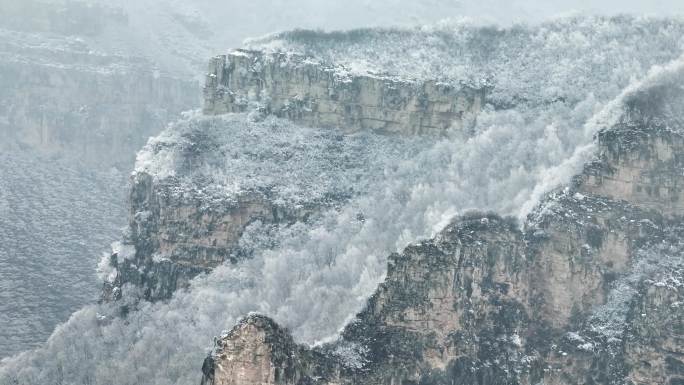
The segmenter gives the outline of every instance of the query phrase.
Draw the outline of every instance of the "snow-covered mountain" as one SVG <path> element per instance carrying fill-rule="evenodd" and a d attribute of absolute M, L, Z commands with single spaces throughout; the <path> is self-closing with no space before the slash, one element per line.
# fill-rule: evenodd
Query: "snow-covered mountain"
<path fill-rule="evenodd" d="M 681 152 L 681 61 L 684 25 L 679 19 L 619 17 L 569 17 L 538 24 L 499 28 L 459 21 L 421 28 L 364 29 L 333 33 L 298 30 L 249 41 L 244 49 L 213 58 L 206 74 L 204 110 L 187 113 L 139 151 L 130 187 L 127 231 L 97 268 L 105 283 L 102 303 L 85 306 L 57 329 L 43 346 L 1 361 L 0 382 L 26 384 L 60 383 L 142 384 L 236 383 L 568 383 L 678 383 L 678 333 L 681 257 L 679 244 Z"/>

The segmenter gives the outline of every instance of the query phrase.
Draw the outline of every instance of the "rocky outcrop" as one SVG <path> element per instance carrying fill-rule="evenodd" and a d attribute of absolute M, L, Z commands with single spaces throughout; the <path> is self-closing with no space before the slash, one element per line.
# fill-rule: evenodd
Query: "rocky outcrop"
<path fill-rule="evenodd" d="M 367 130 L 405 134 L 441 133 L 451 128 L 462 130 L 475 118 L 483 103 L 485 90 L 431 81 L 420 81 L 389 76 L 356 75 L 342 66 L 324 63 L 301 55 L 284 53 L 266 53 L 258 51 L 239 50 L 232 53 L 214 58 L 210 63 L 204 91 L 204 113 L 209 114 L 219 114 L 229 112 L 244 112 L 251 106 L 257 106 L 261 111 L 290 119 L 295 122 L 314 127 L 338 128 L 348 132 Z"/>
<path fill-rule="evenodd" d="M 193 277 L 210 271 L 224 262 L 235 263 L 251 256 L 255 248 L 268 248 L 273 246 L 269 237 L 277 228 L 306 223 L 327 210 L 332 210 L 369 189 L 388 163 L 409 156 L 418 146 L 407 150 L 403 137 L 388 137 L 367 132 L 352 136 L 342 136 L 330 130 L 301 128 L 281 119 L 270 118 L 257 122 L 250 121 L 242 114 L 214 117 L 192 116 L 171 126 L 160 136 L 152 139 L 138 155 L 137 169 L 131 178 L 129 224 L 124 239 L 106 263 L 116 271 L 105 285 L 103 300 L 119 299 L 124 285 L 132 283 L 130 293 L 148 300 L 168 299 L 178 289 L 185 288 Z M 267 132 L 270 140 L 263 140 Z"/>
<path fill-rule="evenodd" d="M 148 300 L 168 299 L 178 289 L 185 288 L 191 279 L 200 274 L 208 272 L 225 261 L 235 262 L 249 256 L 250 250 L 240 247 L 238 243 L 247 226 L 257 221 L 264 224 L 282 224 L 304 219 L 311 210 L 304 208 L 290 211 L 277 207 L 262 194 L 257 192 L 239 194 L 213 203 L 211 209 L 205 206 L 206 202 L 201 195 L 183 199 L 173 195 L 173 188 L 181 188 L 174 179 L 155 181 L 152 175 L 142 172 L 134 176 L 130 198 L 131 206 L 129 232 L 122 249 L 114 251 L 109 262 L 118 269 L 116 279 L 105 284 L 103 300 L 119 299 L 122 285 L 129 283 L 139 289 L 142 297 Z"/>
<path fill-rule="evenodd" d="M 632 96 L 628 83 L 654 64 L 666 63 L 679 53 L 680 23 L 619 18 L 586 21 L 574 19 L 531 27 L 355 31 L 330 34 L 300 31 L 265 40 L 265 46 L 301 54 L 240 51 L 214 61 L 208 81 L 206 114 L 191 112 L 149 142 L 139 154 L 132 182 L 128 232 L 99 266 L 106 280 L 105 302 L 79 312 L 38 351 L 3 361 L 0 375 L 11 383 L 192 383 L 200 374 L 191 368 L 206 356 L 207 337 L 254 309 L 263 310 L 294 329 L 293 336 L 270 319 L 252 314 L 219 339 L 203 366 L 204 384 L 596 384 L 681 383 L 681 237 L 683 233 L 679 205 L 682 98 L 678 86 Z M 567 162 L 582 158 L 589 132 L 615 115 L 591 119 L 599 106 L 609 106 L 620 90 L 625 90 L 627 112 L 615 126 L 599 133 L 597 158 L 566 187 L 548 193 L 522 224 L 495 214 L 470 213 L 443 228 L 452 213 L 472 206 L 514 212 L 542 188 L 567 175 Z M 296 341 L 325 341 L 377 288 L 363 310 L 345 327 L 337 341 L 314 347 L 298 345 Z M 380 254 L 441 228 L 442 232 L 385 259 Z M 385 67 L 399 77 L 369 69 Z M 210 275 L 192 279 L 225 263 Z M 478 111 L 476 126 L 467 124 Z"/>
<path fill-rule="evenodd" d="M 616 294 L 620 277 L 631 274 L 638 261 L 637 250 L 665 237 L 663 230 L 669 225 L 658 217 L 631 206 L 596 197 L 578 197 L 566 192 L 552 197 L 546 204 L 550 212 L 521 232 L 515 222 L 492 215 L 475 215 L 461 219 L 443 231 L 436 239 L 412 246 L 390 258 L 388 277 L 370 300 L 368 306 L 345 330 L 341 342 L 312 351 L 326 355 L 322 365 L 308 371 L 324 371 L 319 383 L 524 384 L 618 384 L 628 377 L 635 384 L 677 384 L 681 374 L 681 285 L 674 290 L 645 280 L 638 292 L 626 298 L 627 293 Z M 363 363 L 360 368 L 333 354 L 338 348 L 351 345 L 357 347 L 353 361 Z M 216 377 L 210 383 L 244 383 L 224 372 L 208 372 Z M 594 313 L 602 306 L 617 306 L 625 309 L 611 309 L 607 321 Z M 241 365 L 217 353 L 212 357 L 216 365 Z M 243 344 L 243 355 L 251 354 L 250 344 Z M 261 383 L 291 383 L 269 378 Z"/>
<path fill-rule="evenodd" d="M 413 245 L 390 257 L 387 276 L 361 313 L 344 330 L 338 342 L 309 350 L 310 354 L 321 353 L 320 364 L 307 361 L 307 370 L 298 383 L 353 384 L 652 384 L 675 385 L 684 382 L 682 303 L 684 256 L 680 240 L 683 233 L 679 203 L 679 186 L 684 182 L 680 157 L 684 142 L 680 127 L 664 111 L 677 111 L 682 92 L 668 93 L 669 98 L 659 100 L 658 110 L 640 108 L 651 98 L 662 94 L 663 90 L 656 88 L 628 97 L 625 116 L 614 126 L 598 134 L 598 155 L 568 187 L 549 193 L 520 229 L 514 220 L 477 212 L 457 219 L 434 239 Z M 204 381 L 211 384 L 245 383 L 230 373 L 208 369 Z M 215 367 L 242 367 L 238 361 L 218 352 L 209 358 Z M 252 354 L 252 343 L 231 344 L 243 357 Z M 292 383 L 270 375 L 258 380 L 270 384 Z M 264 375 L 278 367 L 272 359 L 258 375 Z M 228 342 L 233 337 L 224 337 L 218 341 L 217 352 Z M 251 335 L 261 335 L 263 328 L 255 325 Z M 290 341 L 288 335 L 279 341 Z"/>
<path fill-rule="evenodd" d="M 630 364 L 626 379 L 634 384 L 649 384 L 653 383 L 675 385 L 683 383 L 684 379 L 684 291 L 682 270 L 681 268 L 665 276 L 659 281 L 646 281 L 640 289 L 639 296 L 630 310 L 629 321 L 632 329 L 625 343 L 625 355 Z"/>
<path fill-rule="evenodd" d="M 334 368 L 331 361 L 328 366 L 326 356 L 296 344 L 290 335 L 269 318 L 257 315 L 251 315 L 244 319 L 231 331 L 216 342 L 216 349 L 205 361 L 203 365 L 203 371 L 205 375 L 201 385 L 230 385 L 245 384 L 254 385 L 272 383 L 292 384 L 321 382 L 321 377 L 333 372 Z"/>
<path fill-rule="evenodd" d="M 679 96 L 671 88 L 657 87 L 648 91 L 643 91 L 628 103 L 629 113 L 624 116 L 619 124 L 619 130 L 606 130 L 598 134 L 599 159 L 590 165 L 582 178 L 580 189 L 585 192 L 631 202 L 641 207 L 663 213 L 668 216 L 681 216 L 684 212 L 684 189 L 682 173 L 684 166 L 684 160 L 678 150 L 684 147 L 682 136 L 675 130 L 682 126 L 679 114 L 680 110 L 679 106 L 673 106 L 672 100 L 678 100 Z"/>
<path fill-rule="evenodd" d="M 412 134 L 443 131 L 453 127 L 464 128 L 479 111 L 485 91 L 434 82 L 421 82 L 384 76 L 357 76 L 343 73 L 344 68 L 316 62 L 299 55 L 265 53 L 253 51 L 238 51 L 212 59 L 205 89 L 204 114 L 218 115 L 228 112 L 242 112 L 257 108 L 259 120 L 267 113 L 309 126 L 353 131 Z M 211 209 L 207 205 L 208 199 L 201 189 L 211 185 L 209 176 L 202 182 L 193 181 L 191 189 L 174 177 L 158 177 L 154 173 L 138 172 L 132 180 L 129 234 L 123 242 L 130 252 L 113 254 L 109 264 L 117 269 L 116 279 L 105 284 L 103 299 L 119 299 L 123 285 L 130 283 L 140 290 L 140 295 L 147 300 L 168 299 L 176 289 L 185 287 L 191 278 L 211 270 L 225 261 L 236 262 L 250 254 L 237 244 L 246 227 L 255 222 L 276 225 L 304 220 L 322 208 L 330 207 L 350 197 L 349 192 L 333 191 L 315 202 L 275 204 L 279 196 L 269 193 L 270 186 L 212 197 Z M 209 137 L 177 149 L 180 159 L 174 168 L 200 170 L 206 155 L 219 152 Z M 338 144 L 331 143 L 329 148 L 342 162 L 329 158 L 324 161 L 335 167 L 355 158 L 354 153 L 336 155 Z M 199 194 L 179 194 L 179 191 L 193 191 Z M 357 178 L 350 185 L 359 185 L 361 181 Z M 359 164 L 350 166 L 354 168 L 369 166 Z M 330 130 L 328 135 L 335 135 L 336 130 Z M 213 139 L 227 141 L 234 138 Z"/>
<path fill-rule="evenodd" d="M 228 113 L 248 113 L 249 118 L 256 121 L 274 115 L 303 126 L 317 127 L 344 134 L 364 132 L 401 134 L 406 137 L 429 133 L 460 133 L 467 137 L 474 121 L 483 108 L 505 109 L 517 104 L 529 107 L 547 103 L 567 103 L 565 95 L 540 101 L 525 95 L 532 90 L 504 76 L 499 85 L 502 90 L 494 89 L 488 77 L 493 69 L 486 64 L 493 60 L 482 60 L 491 52 L 480 52 L 480 45 L 449 35 L 410 32 L 384 31 L 360 31 L 330 35 L 299 31 L 255 44 L 255 50 L 243 49 L 212 58 L 208 67 L 204 90 L 204 115 L 218 118 Z M 136 262 L 125 262 L 128 278 L 120 278 L 121 283 L 133 282 L 144 287 L 147 299 L 166 298 L 191 277 L 210 270 L 225 260 L 235 261 L 245 254 L 234 245 L 240 238 L 245 226 L 255 221 L 274 223 L 297 221 L 318 210 L 310 206 L 293 208 L 286 205 L 273 205 L 275 197 L 251 190 L 248 195 L 232 196 L 226 207 L 245 206 L 227 214 L 222 206 L 212 210 L 197 210 L 205 204 L 199 201 L 177 203 L 166 200 L 150 209 L 140 204 L 130 214 L 146 220 L 141 228 L 149 227 L 146 234 L 132 237 L 128 244 L 136 244 Z M 365 67 L 355 68 L 359 63 L 372 63 L 373 54 L 359 44 L 373 44 L 374 39 L 407 39 L 411 36 L 407 48 L 413 45 L 416 38 L 431 40 L 429 51 L 437 56 L 423 61 L 411 55 L 392 61 L 386 51 L 376 59 L 390 70 L 401 70 L 397 76 Z M 525 69 L 528 64 L 525 59 L 506 50 L 529 40 L 533 36 L 523 33 L 494 39 L 510 60 Z M 611 180 L 619 181 L 624 176 L 601 174 L 587 179 L 581 191 L 603 195 L 598 190 L 600 185 L 612 190 Z M 446 71 L 444 64 L 462 57 L 457 53 L 467 48 L 479 53 L 464 59 L 462 65 L 484 69 L 473 72 Z M 148 195 L 153 200 L 157 194 L 163 195 L 178 187 L 157 187 L 163 184 L 145 182 L 144 174 L 137 174 L 141 184 L 134 182 L 134 189 L 154 184 Z M 406 68 L 421 65 L 418 77 L 408 77 Z M 214 148 L 196 149 L 186 160 L 192 162 L 197 153 L 214 152 Z M 150 289 L 158 279 L 169 280 L 164 289 Z M 329 40 L 342 39 L 334 43 L 339 49 L 328 49 Z M 285 48 L 278 52 L 268 47 L 283 44 Z M 131 219 L 131 228 L 139 227 L 138 220 Z M 343 59 L 347 50 L 354 58 Z M 443 53 L 444 44 L 453 48 Z M 444 76 L 461 76 L 440 81 Z M 542 64 L 555 66 L 554 60 Z M 543 51 L 548 49 L 545 36 Z M 140 267 L 154 263 L 154 268 Z M 134 192 L 132 198 L 144 196 Z M 146 244 L 137 244 L 136 237 Z M 334 193 L 331 200 L 340 198 Z M 250 177 L 258 177 L 260 170 Z"/>

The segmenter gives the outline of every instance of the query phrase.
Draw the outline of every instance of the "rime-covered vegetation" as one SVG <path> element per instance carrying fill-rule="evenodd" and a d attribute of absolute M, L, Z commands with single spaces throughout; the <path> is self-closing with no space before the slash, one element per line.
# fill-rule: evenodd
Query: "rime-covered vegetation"
<path fill-rule="evenodd" d="M 170 193 L 182 198 L 184 194 L 201 202 L 221 201 L 227 205 L 239 195 L 249 193 L 267 194 L 269 198 L 282 206 L 295 206 L 316 203 L 326 200 L 344 200 L 369 190 L 383 174 L 385 169 L 411 157 L 427 147 L 431 142 L 426 138 L 410 138 L 362 132 L 352 135 L 342 135 L 337 131 L 300 127 L 285 120 L 268 117 L 258 122 L 243 114 L 206 117 L 190 112 L 187 118 L 174 124 L 172 128 L 155 137 L 138 153 L 135 171 L 147 173 L 159 180 L 172 185 Z"/>
<path fill-rule="evenodd" d="M 634 78 L 640 76 L 653 65 L 665 63 L 677 57 L 684 47 L 684 22 L 674 19 L 621 17 L 576 17 L 560 19 L 534 26 L 522 25 L 506 28 L 491 26 L 478 26 L 468 22 L 457 22 L 412 29 L 366 29 L 326 33 L 303 30 L 282 33 L 249 41 L 247 46 L 254 49 L 279 52 L 292 52 L 310 56 L 314 60 L 341 66 L 337 71 L 364 74 L 397 76 L 405 79 L 438 80 L 448 83 L 465 84 L 476 88 L 491 87 L 490 100 L 497 108 L 504 108 L 526 104 L 551 104 L 558 102 L 578 103 L 590 92 L 600 99 L 615 95 Z"/>

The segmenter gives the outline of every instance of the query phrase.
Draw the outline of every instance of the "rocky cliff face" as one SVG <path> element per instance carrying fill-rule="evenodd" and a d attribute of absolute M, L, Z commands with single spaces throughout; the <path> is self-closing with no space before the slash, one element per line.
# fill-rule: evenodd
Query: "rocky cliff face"
<path fill-rule="evenodd" d="M 445 133 L 447 129 L 465 130 L 479 112 L 484 96 L 484 88 L 475 88 L 431 81 L 420 81 L 388 76 L 353 75 L 345 67 L 314 61 L 301 55 L 240 50 L 211 60 L 204 90 L 204 114 L 208 116 L 249 111 L 253 119 L 262 119 L 267 115 L 277 116 L 304 126 L 338 129 L 330 132 L 352 133 L 357 132 L 397 133 L 409 136 L 422 133 Z M 193 180 L 193 187 L 179 186 L 177 177 L 159 178 L 144 171 L 134 174 L 131 193 L 130 233 L 125 243 L 134 249 L 135 258 L 122 258 L 118 252 L 112 255 L 111 265 L 119 267 L 115 280 L 105 285 L 103 299 L 119 298 L 122 286 L 129 282 L 142 289 L 142 297 L 152 300 L 169 298 L 176 289 L 185 287 L 190 279 L 203 272 L 208 272 L 226 260 L 236 262 L 248 253 L 237 244 L 247 226 L 254 222 L 276 225 L 304 220 L 322 207 L 329 207 L 350 198 L 349 192 L 326 193 L 325 199 L 315 198 L 315 202 L 275 203 L 279 197 L 268 192 L 272 186 L 260 186 L 260 191 L 250 190 L 216 198 L 210 209 L 205 205 L 206 197 L 201 191 L 212 183 L 210 176 L 201 181 Z M 210 138 L 192 138 L 200 141 L 188 144 L 197 148 L 178 149 L 184 162 L 180 167 L 195 170 L 202 167 L 204 161 L 194 159 L 217 151 Z M 180 199 L 177 192 L 185 189 L 200 192 L 191 197 L 187 194 Z M 337 151 L 342 148 L 331 142 L 330 147 Z M 349 153 L 344 158 L 353 158 L 359 154 Z M 338 168 L 339 160 L 330 159 Z M 358 179 L 350 184 L 357 185 L 362 182 Z"/>
<path fill-rule="evenodd" d="M 513 384 L 680 384 L 684 382 L 683 281 L 681 202 L 683 136 L 679 119 L 683 97 L 678 85 L 648 88 L 626 97 L 624 114 L 613 127 L 599 132 L 597 156 L 569 186 L 548 194 L 521 227 L 513 220 L 490 214 L 472 214 L 458 218 L 433 239 L 412 245 L 390 257 L 387 276 L 361 313 L 345 328 L 339 341 L 311 349 L 296 345 L 286 350 L 288 361 L 275 360 L 272 353 L 293 342 L 270 321 L 253 315 L 245 319 L 232 332 L 221 337 L 204 365 L 204 383 L 213 384 Z"/>
<path fill-rule="evenodd" d="M 217 117 L 192 117 L 175 125 L 158 138 L 151 140 L 138 156 L 137 170 L 132 177 L 128 233 L 108 262 L 117 271 L 105 285 L 104 300 L 118 299 L 125 284 L 132 283 L 136 295 L 149 300 L 168 299 L 178 289 L 185 288 L 193 277 L 210 271 L 224 262 L 236 263 L 251 256 L 255 248 L 275 246 L 269 236 L 279 228 L 312 221 L 324 211 L 334 209 L 369 189 L 374 180 L 389 163 L 409 156 L 422 146 L 416 142 L 407 152 L 404 139 L 366 133 L 350 136 L 341 136 L 333 131 L 303 128 L 273 117 L 259 122 L 249 121 L 244 115 Z"/>
<path fill-rule="evenodd" d="M 120 299 L 121 287 L 128 282 L 141 290 L 140 295 L 147 300 L 167 299 L 178 289 L 186 287 L 191 278 L 210 271 L 227 259 L 237 261 L 243 252 L 237 244 L 247 226 L 256 221 L 267 223 L 277 223 L 279 219 L 277 210 L 257 195 L 248 194 L 235 196 L 235 202 L 222 202 L 226 205 L 219 211 L 208 211 L 200 197 L 182 198 L 173 195 L 174 180 L 156 183 L 151 175 L 141 172 L 133 177 L 133 188 L 131 192 L 130 233 L 122 246 L 114 250 L 109 263 L 117 269 L 116 277 L 110 282 L 105 283 L 103 300 Z"/>
<path fill-rule="evenodd" d="M 258 51 L 238 51 L 212 59 L 206 81 L 203 113 L 207 116 L 250 111 L 254 119 L 262 119 L 267 115 L 274 115 L 304 126 L 339 129 L 330 132 L 376 132 L 381 134 L 398 133 L 408 136 L 421 133 L 445 133 L 447 129 L 465 130 L 475 117 L 484 98 L 484 90 L 432 81 L 423 82 L 386 76 L 352 75 L 343 67 L 316 62 L 299 55 L 287 54 L 268 54 Z M 254 222 L 276 225 L 304 220 L 315 212 L 348 199 L 349 192 L 326 193 L 326 197 L 315 202 L 277 204 L 278 196 L 268 192 L 271 186 L 262 186 L 260 191 L 244 191 L 215 199 L 210 208 L 205 205 L 206 197 L 201 191 L 212 183 L 210 176 L 201 181 L 193 180 L 193 187 L 179 186 L 176 176 L 164 179 L 142 171 L 134 176 L 131 190 L 130 237 L 124 242 L 135 250 L 133 259 L 114 254 L 110 263 L 118 269 L 116 280 L 105 285 L 104 300 L 119 298 L 122 285 L 131 283 L 142 290 L 142 297 L 152 300 L 169 298 L 176 289 L 185 287 L 190 279 L 203 272 L 209 272 L 226 260 L 236 262 L 248 253 L 237 245 L 246 227 Z M 210 141 L 217 138 L 193 138 L 192 148 L 178 148 L 182 158 L 181 168 L 196 170 L 202 168 L 203 160 L 196 160 L 219 150 Z M 201 192 L 192 197 L 187 194 L 180 199 L 177 192 L 184 189 Z M 353 158 L 360 154 L 348 153 L 344 157 Z M 330 147 L 338 150 L 342 148 L 331 142 Z M 364 183 L 358 179 L 350 184 L 356 185 Z M 339 160 L 328 159 L 339 167 Z"/>
<path fill-rule="evenodd" d="M 202 381 L 202 385 L 217 384 L 226 385 L 249 384 L 253 385 L 268 383 L 296 384 L 308 380 L 310 376 L 317 377 L 327 375 L 336 368 L 331 360 L 329 366 L 325 365 L 328 360 L 325 355 L 305 348 L 296 344 L 288 332 L 266 317 L 255 315 L 251 315 L 240 322 L 234 329 L 217 341 L 219 352 L 220 361 L 206 360 L 202 369 L 205 376 Z M 236 361 L 241 364 L 235 366 Z"/>
<path fill-rule="evenodd" d="M 219 114 L 229 112 L 242 112 L 255 105 L 264 112 L 287 118 L 295 122 L 314 127 L 338 128 L 344 131 L 374 130 L 390 133 L 412 134 L 429 133 L 441 133 L 452 128 L 462 131 L 475 117 L 483 104 L 484 90 L 433 81 L 419 81 L 386 75 L 356 74 L 341 65 L 330 64 L 296 54 L 240 50 L 213 59 L 210 64 L 204 91 L 204 113 L 209 114 Z"/>
<path fill-rule="evenodd" d="M 626 96 L 621 117 L 597 135 L 597 155 L 570 184 L 546 195 L 523 224 L 494 214 L 471 214 L 458 218 L 433 239 L 412 245 L 389 258 L 387 277 L 337 342 L 311 348 L 296 344 L 288 332 L 266 317 L 251 315 L 219 339 L 203 367 L 203 384 L 399 383 L 404 384 L 566 384 L 679 383 L 683 381 L 681 351 L 681 257 L 679 250 L 682 172 L 681 93 L 677 87 L 652 86 Z M 129 234 L 109 261 L 115 272 L 105 287 L 104 299 L 120 299 L 124 292 L 149 300 L 169 299 L 179 289 L 188 288 L 191 279 L 228 261 L 235 264 L 251 257 L 252 247 L 244 239 L 268 239 L 273 230 L 304 223 L 360 194 L 373 175 L 371 168 L 386 165 L 386 157 L 362 158 L 369 146 L 356 147 L 352 134 L 360 132 L 380 144 L 372 148 L 380 153 L 393 148 L 386 134 L 468 134 L 479 113 L 516 103 L 532 108 L 541 102 L 525 98 L 526 89 L 514 90 L 512 99 L 505 100 L 486 82 L 445 82 L 363 71 L 298 53 L 240 50 L 211 60 L 205 86 L 204 115 L 177 124 L 141 151 L 132 183 Z M 294 154 L 314 150 L 314 164 L 296 161 L 294 166 L 316 171 L 319 164 L 331 164 L 356 179 L 334 186 L 307 173 L 298 195 L 314 192 L 312 199 L 294 201 L 287 192 L 277 190 L 283 183 L 278 177 L 254 178 L 272 167 L 279 173 L 290 171 L 262 163 L 247 172 L 231 169 L 243 159 L 289 161 Z M 311 148 L 279 149 L 293 140 L 291 126 L 318 140 Z M 245 145 L 245 137 L 268 132 L 280 139 L 266 147 Z M 309 131 L 266 115 L 321 129 Z M 318 157 L 318 149 L 333 150 L 334 156 Z M 547 103 L 567 103 L 565 95 Z M 353 191 L 339 190 L 339 185 L 354 186 Z"/>

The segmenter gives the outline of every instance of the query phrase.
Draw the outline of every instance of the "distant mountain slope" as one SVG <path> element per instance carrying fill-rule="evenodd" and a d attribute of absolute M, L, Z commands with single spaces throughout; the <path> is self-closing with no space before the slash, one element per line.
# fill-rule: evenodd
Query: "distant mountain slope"
<path fill-rule="evenodd" d="M 119 238 L 123 224 L 126 175 L 116 170 L 94 170 L 68 162 L 45 158 L 29 149 L 23 152 L 0 153 L 0 263 L 0 356 L 5 357 L 40 345 L 53 331 L 55 325 L 68 319 L 69 315 L 85 304 L 94 303 L 99 297 L 100 285 L 95 271 L 98 256 L 107 249 L 107 245 Z"/>

